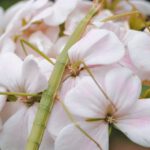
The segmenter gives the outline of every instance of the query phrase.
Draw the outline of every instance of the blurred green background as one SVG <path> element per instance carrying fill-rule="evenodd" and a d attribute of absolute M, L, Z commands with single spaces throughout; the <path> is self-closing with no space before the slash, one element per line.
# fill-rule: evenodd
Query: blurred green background
<path fill-rule="evenodd" d="M 0 6 L 4 8 L 5 9 L 6 9 L 15 3 L 21 0 L 0 0 Z"/>

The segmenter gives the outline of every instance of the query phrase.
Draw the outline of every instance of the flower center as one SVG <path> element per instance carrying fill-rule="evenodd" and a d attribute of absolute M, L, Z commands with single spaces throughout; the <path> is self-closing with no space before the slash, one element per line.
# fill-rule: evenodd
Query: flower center
<path fill-rule="evenodd" d="M 40 101 L 40 97 L 36 97 L 26 96 L 22 96 L 17 99 L 22 102 L 23 103 L 24 103 L 28 106 L 30 106 L 34 104 L 35 102 L 39 102 Z"/>
<path fill-rule="evenodd" d="M 114 116 L 110 115 L 107 115 L 105 120 L 108 124 L 112 124 L 116 122 L 116 118 L 115 120 Z"/>
<path fill-rule="evenodd" d="M 68 65 L 67 68 L 69 70 L 69 74 L 74 77 L 78 76 L 79 75 L 81 70 L 83 70 L 82 66 L 81 68 L 80 65 L 82 63 L 78 62 L 77 63 Z"/>
<path fill-rule="evenodd" d="M 71 76 L 75 77 L 79 75 L 80 71 L 79 67 L 78 69 L 77 67 L 76 69 L 71 66 L 68 67 L 68 68 L 71 75 Z"/>

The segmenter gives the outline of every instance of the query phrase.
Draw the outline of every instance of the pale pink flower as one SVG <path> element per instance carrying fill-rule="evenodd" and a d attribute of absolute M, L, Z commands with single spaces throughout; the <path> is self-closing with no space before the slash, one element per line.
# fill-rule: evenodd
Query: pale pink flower
<path fill-rule="evenodd" d="M 82 129 L 86 131 L 97 143 L 101 146 L 102 150 L 109 150 L 109 133 L 108 129 L 112 126 L 120 130 L 130 139 L 134 142 L 145 147 L 150 147 L 150 110 L 149 112 L 150 104 L 150 100 L 139 100 L 141 89 L 141 84 L 140 79 L 136 76 L 129 70 L 125 68 L 115 68 L 108 73 L 105 77 L 103 88 L 107 97 L 105 96 L 91 78 L 87 77 L 82 80 L 77 86 L 68 93 L 65 99 L 65 104 L 66 106 L 72 114 L 81 118 L 78 123 Z M 62 129 L 58 136 L 56 140 L 55 146 L 55 150 L 77 150 L 100 150 L 97 145 L 81 132 L 74 124 L 70 124 Z"/>
<path fill-rule="evenodd" d="M 65 23 L 65 29 L 64 34 L 67 35 L 71 35 L 75 29 L 76 27 L 79 23 L 86 15 L 92 6 L 92 2 L 88 1 L 79 1 L 78 4 L 75 9 L 70 15 L 68 18 Z M 126 20 L 116 21 L 102 22 L 102 20 L 103 20 L 114 15 L 110 10 L 103 9 L 105 10 L 102 10 L 92 19 L 87 28 L 87 33 L 92 27 L 92 29 L 94 28 L 107 29 L 107 24 L 109 24 L 110 22 L 113 24 L 119 25 L 117 26 L 120 27 L 127 29 L 129 28 L 128 22 Z M 111 26 L 110 24 L 109 26 Z M 112 26 L 111 28 L 113 28 Z"/>
<path fill-rule="evenodd" d="M 13 52 L 15 52 L 16 48 L 16 46 L 14 42 L 11 38 L 6 38 L 2 41 L 4 42 L 1 42 L 0 47 L 0 53 Z"/>
<path fill-rule="evenodd" d="M 130 3 L 134 5 L 142 14 L 146 15 L 150 15 L 150 6 L 149 2 L 148 2 L 145 0 L 130 0 Z M 132 10 L 132 6 L 125 0 L 121 0 L 118 6 L 118 8 L 120 8 L 122 9 L 118 12 L 126 11 L 127 11 L 127 12 Z"/>
<path fill-rule="evenodd" d="M 22 7 L 26 5 L 27 1 L 20 1 L 15 4 L 11 6 L 4 11 L 4 22 L 3 22 L 5 26 L 5 30 L 6 28 L 11 21 L 12 19 L 13 21 L 13 17 L 17 14 L 15 13 L 19 13 L 17 12 L 21 10 L 20 9 L 24 8 Z"/>
<path fill-rule="evenodd" d="M 4 87 L 1 92 L 6 91 L 10 92 L 29 93 L 33 94 L 31 93 L 37 94 L 44 91 L 47 87 L 48 83 L 48 79 L 44 73 L 47 68 L 44 66 L 46 63 L 42 61 L 38 62 L 39 61 L 30 55 L 28 57 L 27 56 L 23 62 L 19 57 L 12 53 L 4 53 L 0 55 L 0 86 Z M 7 106 L 5 108 L 6 97 L 0 96 L 0 99 L 2 99 L 0 107 L 2 107 L 0 110 L 1 111 L 2 123 L 3 123 L 2 127 L 0 131 L 0 147 L 1 149 L 5 149 L 20 150 L 25 148 L 25 145 L 27 141 L 27 138 L 30 132 L 36 112 L 38 103 L 34 101 L 31 96 L 23 96 L 17 97 L 16 102 L 12 102 L 7 102 Z M 45 135 L 44 139 L 41 146 L 41 150 L 45 149 L 46 150 L 50 149 L 49 148 L 53 149 L 53 141 L 48 132 L 46 132 Z M 17 133 L 17 135 L 14 139 L 14 133 Z M 32 104 L 29 108 L 28 104 Z M 15 104 L 15 108 L 17 109 L 13 109 Z M 14 106 L 11 104 L 14 103 Z M 43 67 L 43 69 L 40 68 Z M 52 67 L 50 64 L 49 65 Z M 13 149 L 12 147 L 13 144 Z"/>
<path fill-rule="evenodd" d="M 51 58 L 56 58 L 62 51 L 65 46 L 66 45 L 69 38 L 69 36 L 63 36 L 59 38 L 58 38 L 54 45 L 52 47 L 50 53 L 49 51 L 49 56 L 53 57 Z"/>
<path fill-rule="evenodd" d="M 29 1 L 22 3 L 17 7 L 17 11 L 15 7 L 15 12 L 17 12 L 12 15 L 14 15 L 10 20 L 8 24 L 4 35 L 3 35 L 4 37 L 9 35 L 9 36 L 13 34 L 14 32 L 19 31 L 23 28 L 24 24 L 25 26 L 27 22 L 28 24 L 29 22 L 35 13 L 38 13 L 42 8 L 46 7 L 46 6 L 48 2 L 48 0 L 43 0 L 45 1 L 40 0 L 36 1 L 32 0 L 29 0 Z M 10 10 L 11 14 L 14 10 Z M 24 20 L 25 24 L 23 22 Z M 9 14 L 9 11 L 8 12 Z"/>
<path fill-rule="evenodd" d="M 78 2 L 75 8 L 68 17 L 65 23 L 65 29 L 64 34 L 67 35 L 71 35 L 74 30 L 78 24 L 86 15 L 92 6 L 92 2 L 88 1 L 78 0 Z"/>
<path fill-rule="evenodd" d="M 150 56 L 150 52 L 149 48 L 150 46 L 149 41 L 150 43 L 150 37 L 148 33 L 143 32 L 139 31 L 129 30 L 124 38 L 124 44 L 126 48 L 126 56 L 121 62 L 121 64 L 125 66 L 130 68 L 131 69 L 143 80 L 150 80 L 150 62 L 149 58 Z"/>
<path fill-rule="evenodd" d="M 79 62 L 84 62 L 93 74 L 95 78 L 100 76 L 100 71 L 102 69 L 102 72 L 106 69 L 104 68 L 103 70 L 102 67 L 114 64 L 120 60 L 124 55 L 124 48 L 120 41 L 119 40 L 115 35 L 115 34 L 109 31 L 105 30 L 94 29 L 90 31 L 84 36 L 84 37 L 71 47 L 68 53 L 69 57 L 69 64 L 64 76 L 59 92 L 60 100 L 64 100 L 66 93 L 74 87 L 80 82 L 82 78 L 89 75 L 86 70 L 84 65 Z M 48 127 L 49 130 L 54 137 L 55 138 L 58 134 L 60 130 L 63 126 L 59 127 L 59 121 L 63 122 L 64 124 L 68 124 L 68 119 L 65 114 L 59 102 L 56 102 L 56 103 L 52 112 L 52 113 Z M 72 68 L 75 66 L 76 64 L 76 68 Z M 56 118 L 61 118 L 56 120 Z"/>
<path fill-rule="evenodd" d="M 48 7 L 33 18 L 31 22 L 35 22 L 41 20 L 42 20 L 48 25 L 52 26 L 56 26 L 61 24 L 65 22 L 67 18 L 76 7 L 77 4 L 79 0 L 57 0 L 53 5 Z"/>
<path fill-rule="evenodd" d="M 31 20 L 43 10 L 53 4 L 47 0 L 41 0 L 33 1 L 35 0 L 31 0 L 29 1 L 24 3 L 20 5 L 14 10 L 10 10 L 10 12 L 16 11 L 17 8 L 17 13 L 14 13 L 14 15 L 11 20 L 8 24 L 5 31 L 1 37 L 0 38 L 0 45 L 4 45 L 6 43 L 5 41 L 11 40 L 15 46 L 15 49 L 13 46 L 11 51 L 15 51 L 19 56 L 24 58 L 26 55 L 20 41 L 22 39 L 26 40 L 35 46 L 41 51 L 46 54 L 49 54 L 49 52 L 51 48 L 57 39 L 59 35 L 59 27 L 57 26 L 49 26 L 45 24 L 45 23 L 41 21 L 32 23 Z M 28 47 L 30 46 L 25 46 L 25 48 L 28 54 L 33 54 L 37 56 L 40 56 L 30 48 Z M 6 19 L 9 18 L 10 15 L 8 10 L 7 16 Z"/>

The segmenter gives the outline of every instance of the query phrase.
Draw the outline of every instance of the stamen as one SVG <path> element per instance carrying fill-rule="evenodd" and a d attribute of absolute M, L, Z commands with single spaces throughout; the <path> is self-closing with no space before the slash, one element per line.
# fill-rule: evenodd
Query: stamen
<path fill-rule="evenodd" d="M 81 70 L 83 69 L 79 67 L 81 66 L 68 65 L 68 67 L 67 67 L 69 71 L 69 72 L 71 75 L 71 76 L 75 77 L 79 75 Z"/>
<path fill-rule="evenodd" d="M 115 120 L 114 116 L 110 115 L 107 115 L 105 120 L 108 124 L 112 124 L 116 122 L 116 118 Z"/>

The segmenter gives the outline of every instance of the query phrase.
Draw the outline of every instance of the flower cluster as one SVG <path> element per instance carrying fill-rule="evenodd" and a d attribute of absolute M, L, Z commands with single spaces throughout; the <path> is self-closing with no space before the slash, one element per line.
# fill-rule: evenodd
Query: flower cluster
<path fill-rule="evenodd" d="M 41 126 L 39 122 L 34 122 L 35 117 L 38 110 L 51 112 L 50 116 L 43 124 L 47 123 L 45 130 L 39 149 L 42 150 L 109 150 L 109 136 L 114 128 L 125 134 L 131 141 L 145 147 L 150 147 L 150 101 L 149 97 L 150 81 L 150 32 L 149 23 L 147 16 L 150 15 L 150 4 L 143 0 L 113 0 L 93 1 L 77 0 L 57 0 L 55 3 L 47 0 L 30 0 L 28 1 L 22 1 L 14 5 L 5 11 L 1 7 L 0 12 L 0 114 L 0 150 L 25 150 L 28 142 L 37 142 L 28 140 L 34 124 Z M 99 10 L 94 15 L 85 27 L 84 32 L 76 35 L 79 39 L 70 46 L 67 54 L 68 63 L 64 64 L 58 59 L 64 52 L 64 48 L 78 28 L 78 24 L 83 21 L 85 16 L 95 4 L 100 5 Z M 64 72 L 58 72 L 55 80 L 62 80 L 57 87 L 57 91 L 54 95 L 54 103 L 52 108 L 48 108 L 44 105 L 40 105 L 42 96 L 47 89 L 55 87 L 49 80 L 57 68 L 57 64 L 64 65 Z"/>

